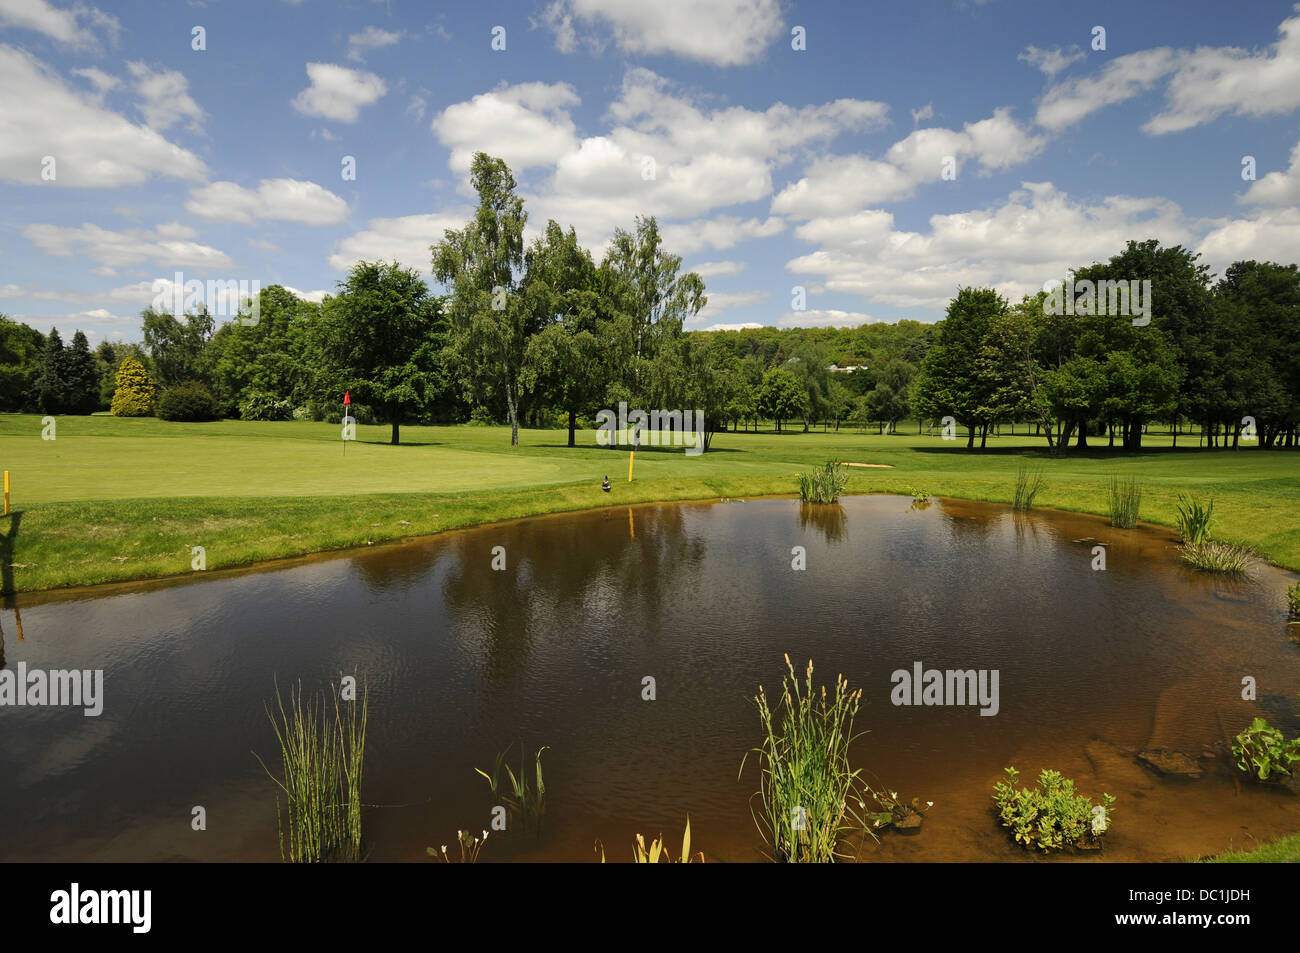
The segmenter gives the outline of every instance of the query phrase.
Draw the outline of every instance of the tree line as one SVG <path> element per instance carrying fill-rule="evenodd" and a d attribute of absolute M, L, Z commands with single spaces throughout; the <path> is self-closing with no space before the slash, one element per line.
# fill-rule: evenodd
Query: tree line
<path fill-rule="evenodd" d="M 155 414 L 166 419 L 339 420 L 343 391 L 351 391 L 358 422 L 387 424 L 397 444 L 402 423 L 507 423 L 516 445 L 520 426 L 567 428 L 569 445 L 601 408 L 699 409 L 705 417 L 705 448 L 719 429 L 854 424 L 893 430 L 905 419 L 955 422 L 966 429 L 966 447 L 984 446 L 989 432 L 1006 423 L 1029 423 L 1058 454 L 1106 434 L 1111 445 L 1137 450 L 1144 428 L 1152 421 L 1196 427 L 1211 446 L 1239 442 L 1246 417 L 1255 422 L 1261 446 L 1295 446 L 1300 417 L 1300 275 L 1295 265 L 1237 261 L 1217 282 L 1186 248 L 1134 241 L 1109 261 L 1073 271 L 1074 282 L 1151 280 L 1151 321 L 1143 325 L 1099 307 L 1054 308 L 1045 292 L 1011 304 L 990 288 L 961 288 L 936 324 L 905 320 L 846 328 L 759 328 L 710 332 L 685 330 L 708 302 L 704 281 L 666 248 L 654 217 L 637 218 L 629 230 L 617 229 L 598 263 L 573 231 L 552 220 L 530 244 L 523 238 L 528 215 L 506 162 L 479 152 L 470 169 L 478 204 L 473 217 L 429 248 L 434 291 L 418 271 L 393 263 L 360 261 L 322 303 L 307 302 L 277 284 L 260 291 L 256 309 L 219 325 L 202 305 L 180 317 L 150 308 L 142 312 L 142 343 L 90 345 L 79 330 L 70 345 L 0 316 L 0 409 L 63 413 Z"/>

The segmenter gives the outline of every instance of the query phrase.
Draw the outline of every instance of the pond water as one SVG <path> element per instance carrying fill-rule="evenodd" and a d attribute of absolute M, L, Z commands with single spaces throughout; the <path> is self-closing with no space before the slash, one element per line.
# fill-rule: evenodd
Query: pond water
<path fill-rule="evenodd" d="M 425 847 L 455 844 L 455 830 L 487 828 L 492 802 L 479 768 L 510 743 L 541 747 L 550 803 L 543 833 L 492 835 L 482 860 L 591 860 L 598 839 L 612 860 L 629 859 L 634 833 L 679 835 L 689 812 L 695 846 L 715 861 L 759 861 L 763 847 L 748 806 L 756 781 L 752 763 L 738 780 L 741 757 L 761 739 L 753 697 L 759 684 L 778 691 L 787 651 L 798 669 L 813 658 L 818 682 L 841 674 L 863 691 L 854 759 L 881 786 L 934 804 L 919 834 L 886 833 L 863 853 L 872 860 L 1032 860 L 996 823 L 989 794 L 1007 764 L 1029 779 L 1045 767 L 1063 771 L 1095 798 L 1104 790 L 1119 799 L 1106 847 L 1079 860 L 1172 860 L 1248 846 L 1300 829 L 1300 796 L 1240 781 L 1223 744 L 1261 713 L 1292 736 L 1300 731 L 1300 651 L 1285 626 L 1285 573 L 1263 566 L 1249 584 L 1232 585 L 1182 568 L 1167 533 L 1113 530 L 1103 519 L 944 500 L 919 508 L 903 497 L 868 496 L 813 509 L 789 499 L 634 507 L 532 519 L 250 571 L 23 601 L 0 614 L 5 667 L 104 669 L 104 708 L 97 718 L 69 708 L 0 707 L 0 858 L 12 860 L 277 860 L 275 789 L 253 753 L 275 765 L 278 751 L 265 708 L 279 684 L 321 689 L 354 671 L 369 689 L 364 835 L 373 860 L 426 860 Z M 990 718 L 976 706 L 894 705 L 892 672 L 924 668 L 997 671 L 998 711 Z M 1138 763 L 1136 753 L 1157 747 L 1185 752 L 1202 765 L 1200 779 L 1167 778 Z M 190 829 L 195 805 L 206 809 L 207 831 Z M 1246 676 L 1256 679 L 1258 699 L 1241 698 Z M 806 570 L 791 569 L 796 545 L 806 550 Z M 1106 570 L 1092 569 L 1097 544 L 1105 544 Z M 505 548 L 505 571 L 491 569 L 497 546 Z M 655 700 L 643 699 L 644 677 L 655 678 Z"/>

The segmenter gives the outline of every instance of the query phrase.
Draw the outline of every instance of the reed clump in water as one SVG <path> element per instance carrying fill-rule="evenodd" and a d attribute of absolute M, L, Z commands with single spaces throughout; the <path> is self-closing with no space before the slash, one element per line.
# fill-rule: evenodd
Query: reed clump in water
<path fill-rule="evenodd" d="M 1118 528 L 1134 528 L 1138 521 L 1143 489 L 1142 484 L 1133 478 L 1122 479 L 1113 475 L 1108 492 L 1109 509 L 1111 525 Z"/>
<path fill-rule="evenodd" d="M 757 757 L 759 776 L 758 807 L 750 810 L 775 862 L 832 862 L 842 855 L 839 844 L 852 833 L 871 831 L 853 806 L 864 803 L 861 770 L 850 767 L 848 750 L 856 736 L 853 729 L 862 690 L 850 691 L 844 678 L 838 675 L 832 694 L 823 685 L 818 692 L 813 687 L 813 664 L 809 662 L 802 682 L 796 675 L 787 653 L 782 695 L 775 710 L 770 706 L 761 685 L 755 698 L 764 734 L 763 742 L 742 759 L 741 774 L 750 753 Z"/>
<path fill-rule="evenodd" d="M 1250 549 L 1212 539 L 1209 529 L 1213 514 L 1214 500 L 1203 501 L 1181 493 L 1177 504 L 1176 521 L 1182 540 L 1179 549 L 1182 560 L 1200 571 L 1233 575 L 1244 575 L 1252 569 L 1255 557 Z"/>
<path fill-rule="evenodd" d="M 847 488 L 848 479 L 846 470 L 840 462 L 831 460 L 821 467 L 816 467 L 809 473 L 798 473 L 801 499 L 806 502 L 817 503 L 835 503 Z"/>
<path fill-rule="evenodd" d="M 332 707 L 319 696 L 305 697 L 300 684 L 290 691 L 287 708 L 277 685 L 275 711 L 268 704 L 267 713 L 275 731 L 281 754 L 281 774 L 277 776 L 262 762 L 263 767 L 279 788 L 285 802 L 283 812 L 277 795 L 277 818 L 281 857 L 286 862 L 303 863 L 333 861 L 355 862 L 361 859 L 361 796 L 368 708 L 366 691 L 358 701 L 341 701 L 337 687 L 331 690 Z"/>

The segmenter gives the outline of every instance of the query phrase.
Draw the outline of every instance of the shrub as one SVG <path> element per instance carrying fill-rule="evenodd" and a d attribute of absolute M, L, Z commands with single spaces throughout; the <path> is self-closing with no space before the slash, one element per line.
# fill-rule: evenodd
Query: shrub
<path fill-rule="evenodd" d="M 1247 548 L 1226 543 L 1208 540 L 1200 543 L 1184 543 L 1179 546 L 1180 555 L 1184 562 L 1201 571 L 1228 574 L 1245 574 L 1251 569 L 1254 561 L 1254 554 Z"/>
<path fill-rule="evenodd" d="M 1006 767 L 1007 779 L 995 785 L 993 798 L 998 807 L 1001 823 L 1012 831 L 1017 842 L 1027 847 L 1036 847 L 1046 852 L 1072 846 L 1086 848 L 1100 846 L 1101 839 L 1113 819 L 1113 797 L 1103 792 L 1101 804 L 1095 805 L 1087 797 L 1076 794 L 1074 782 L 1053 770 L 1042 770 L 1037 788 L 1017 788 L 1018 772 L 1014 767 Z"/>
<path fill-rule="evenodd" d="M 220 409 L 217 399 L 205 386 L 197 382 L 186 382 L 166 389 L 157 397 L 155 413 L 159 419 L 171 421 L 208 421 L 220 419 Z"/>
<path fill-rule="evenodd" d="M 240 420 L 249 421 L 281 421 L 293 419 L 293 405 L 289 400 L 279 399 L 273 394 L 262 391 L 249 391 L 239 403 Z"/>
<path fill-rule="evenodd" d="M 1289 617 L 1293 620 L 1300 620 L 1300 581 L 1289 588 L 1287 592 L 1289 611 Z"/>
<path fill-rule="evenodd" d="M 468 423 L 477 426 L 491 426 L 496 424 L 497 422 L 493 415 L 487 408 L 480 406 L 476 406 L 472 411 Z"/>
<path fill-rule="evenodd" d="M 1300 761 L 1300 736 L 1287 742 L 1280 730 L 1272 726 L 1263 718 L 1255 717 L 1250 727 L 1238 734 L 1232 744 L 1232 752 L 1237 760 L 1237 767 L 1262 781 L 1266 781 L 1276 774 L 1292 775 L 1292 765 Z"/>
<path fill-rule="evenodd" d="M 836 461 L 829 461 L 822 467 L 815 467 L 811 473 L 798 473 L 801 499 L 806 502 L 821 503 L 834 503 L 845 490 L 848 482 L 847 474 L 842 464 Z"/>
<path fill-rule="evenodd" d="M 128 357 L 122 361 L 115 378 L 115 389 L 111 403 L 111 411 L 113 415 L 123 417 L 142 417 L 149 416 L 153 413 L 156 394 L 156 388 L 141 362 L 133 357 Z"/>
<path fill-rule="evenodd" d="M 1212 498 L 1206 503 L 1180 492 L 1177 505 L 1176 525 L 1184 542 L 1195 545 L 1208 542 L 1210 538 L 1209 527 L 1212 517 L 1214 503 Z"/>
<path fill-rule="evenodd" d="M 1134 528 L 1138 521 L 1143 489 L 1142 484 L 1133 478 L 1122 480 L 1117 476 L 1113 476 L 1108 493 L 1111 525 L 1118 528 Z"/>

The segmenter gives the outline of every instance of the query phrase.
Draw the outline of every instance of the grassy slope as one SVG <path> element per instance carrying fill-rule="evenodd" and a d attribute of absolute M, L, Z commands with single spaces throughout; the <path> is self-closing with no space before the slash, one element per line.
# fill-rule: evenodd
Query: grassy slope
<path fill-rule="evenodd" d="M 579 448 L 568 449 L 563 431 L 521 431 L 521 447 L 511 449 L 506 428 L 402 428 L 403 446 L 390 447 L 387 427 L 360 427 L 345 457 L 337 426 L 299 422 L 182 424 L 101 416 L 59 418 L 57 441 L 42 441 L 40 417 L 0 415 L 0 468 L 11 470 L 17 529 L 1 521 L 0 561 L 12 564 L 12 585 L 20 591 L 190 572 L 191 546 L 204 546 L 209 570 L 534 514 L 655 500 L 739 497 L 795 492 L 795 472 L 826 459 L 892 464 L 896 469 L 852 469 L 849 492 L 905 492 L 915 487 L 933 495 L 1010 502 L 1017 468 L 1026 460 L 1044 469 L 1048 483 L 1037 505 L 1106 513 L 1105 489 L 1112 474 L 1134 475 L 1146 485 L 1142 519 L 1172 526 L 1178 491 L 1214 496 L 1217 536 L 1250 545 L 1276 563 L 1300 570 L 1300 452 L 1168 450 L 1168 437 L 1148 435 L 1151 450 L 1135 456 L 1099 449 L 1058 459 L 1047 457 L 1043 440 L 1022 435 L 991 438 L 986 453 L 966 453 L 963 443 L 912 435 L 880 436 L 860 433 L 718 434 L 712 452 L 700 457 L 654 452 L 638 453 L 633 484 L 626 483 L 627 453 L 596 448 L 593 431 L 579 432 Z M 606 472 L 615 485 L 610 495 L 598 489 Z"/>

